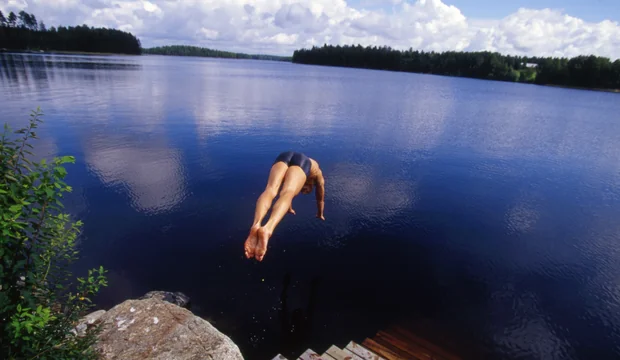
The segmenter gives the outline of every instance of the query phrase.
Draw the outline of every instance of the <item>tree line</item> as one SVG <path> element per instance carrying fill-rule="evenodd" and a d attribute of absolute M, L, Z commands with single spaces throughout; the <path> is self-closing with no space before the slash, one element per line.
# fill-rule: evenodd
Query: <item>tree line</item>
<path fill-rule="evenodd" d="M 287 57 L 268 55 L 259 55 L 239 53 L 223 51 L 200 47 L 181 45 L 173 45 L 169 46 L 154 47 L 143 49 L 144 54 L 166 55 L 183 56 L 208 57 L 221 58 L 252 59 L 263 60 L 286 61 L 291 61 L 291 57 Z"/>
<path fill-rule="evenodd" d="M 502 55 L 496 52 L 427 52 L 410 49 L 405 51 L 396 50 L 389 47 L 343 46 L 326 45 L 309 49 L 295 50 L 292 61 L 296 63 L 387 70 L 421 73 L 529 83 L 603 89 L 620 89 L 620 59 L 613 62 L 608 58 L 595 56 L 580 56 L 569 59 Z"/>
<path fill-rule="evenodd" d="M 22 10 L 17 15 L 11 11 L 7 17 L 0 11 L 0 49 L 15 50 L 31 50 L 87 52 L 134 54 L 141 54 L 141 43 L 133 34 L 115 29 L 89 27 L 85 25 L 77 26 L 63 26 L 47 28 L 43 21 L 38 21 L 35 15 L 27 13 Z"/>

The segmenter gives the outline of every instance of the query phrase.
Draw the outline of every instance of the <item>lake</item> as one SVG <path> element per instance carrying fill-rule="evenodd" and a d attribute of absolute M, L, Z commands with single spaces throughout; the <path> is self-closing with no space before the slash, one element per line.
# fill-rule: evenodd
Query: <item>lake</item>
<path fill-rule="evenodd" d="M 80 276 L 89 268 L 102 265 L 109 270 L 109 285 L 96 300 L 103 309 L 153 290 L 181 291 L 192 298 L 192 309 L 232 338 L 248 359 L 269 359 L 279 352 L 291 358 L 309 347 L 323 353 L 331 344 L 343 346 L 351 340 L 360 341 L 397 322 L 405 323 L 431 340 L 450 345 L 465 357 L 512 359 L 606 359 L 620 357 L 620 97 L 616 94 L 427 75 L 299 65 L 278 62 L 147 56 L 65 56 L 0 54 L 0 119 L 15 127 L 26 123 L 30 111 L 40 106 L 45 115 L 35 150 L 39 156 L 74 155 L 77 163 L 66 167 L 74 190 L 64 201 L 68 212 L 85 223 L 80 243 L 81 258 L 75 269 Z M 314 196 L 300 196 L 292 203 L 298 215 L 287 215 L 275 232 L 263 263 L 245 259 L 242 248 L 252 221 L 256 199 L 264 189 L 271 164 L 281 151 L 299 150 L 320 162 L 326 181 L 325 223 L 315 218 Z"/>

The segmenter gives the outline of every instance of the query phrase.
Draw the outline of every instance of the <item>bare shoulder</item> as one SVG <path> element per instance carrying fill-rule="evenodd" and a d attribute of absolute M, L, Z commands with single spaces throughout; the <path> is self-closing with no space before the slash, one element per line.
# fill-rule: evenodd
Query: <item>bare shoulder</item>
<path fill-rule="evenodd" d="M 320 167 L 317 161 L 312 158 L 309 158 L 311 163 L 311 171 L 314 171 L 312 172 L 319 170 L 320 172 Z"/>
<path fill-rule="evenodd" d="M 315 178 L 317 181 L 322 182 L 324 181 L 322 171 L 317 161 L 313 159 L 309 159 L 311 160 L 312 167 L 311 165 L 311 176 Z"/>

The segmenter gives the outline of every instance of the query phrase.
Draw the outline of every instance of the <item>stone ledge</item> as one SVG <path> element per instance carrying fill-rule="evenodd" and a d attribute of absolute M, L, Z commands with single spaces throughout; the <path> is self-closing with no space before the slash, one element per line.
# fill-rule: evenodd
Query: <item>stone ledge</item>
<path fill-rule="evenodd" d="M 221 333 L 207 321 L 195 315 L 190 311 L 174 303 L 180 299 L 186 299 L 185 305 L 189 304 L 189 298 L 180 293 L 175 294 L 176 298 L 165 295 L 170 293 L 157 292 L 139 299 L 126 301 L 105 312 L 101 310 L 85 317 L 82 322 L 77 328 L 78 332 L 85 330 L 87 326 L 97 324 L 101 325 L 101 330 L 95 348 L 100 354 L 102 359 L 147 359 L 162 360 L 166 359 L 189 360 L 207 359 L 236 360 L 242 360 L 243 357 L 237 345 L 227 336 Z"/>

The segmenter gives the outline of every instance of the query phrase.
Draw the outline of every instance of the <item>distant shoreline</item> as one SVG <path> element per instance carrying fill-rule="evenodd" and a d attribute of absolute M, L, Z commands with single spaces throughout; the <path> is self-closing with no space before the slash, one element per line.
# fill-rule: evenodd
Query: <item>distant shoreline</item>
<path fill-rule="evenodd" d="M 179 56 L 192 57 L 221 58 L 241 59 L 264 60 L 277 61 L 292 62 L 292 56 L 283 56 L 263 54 L 253 54 L 234 52 L 195 46 L 187 45 L 168 45 L 162 46 L 141 49 L 142 54 Z"/>
<path fill-rule="evenodd" d="M 196 58 L 204 58 L 217 59 L 240 60 L 258 60 L 276 62 L 283 62 L 292 63 L 291 59 L 275 59 L 253 58 L 249 57 L 245 58 L 241 57 L 229 57 L 207 56 L 192 55 L 170 54 L 165 54 L 147 53 L 143 53 L 139 56 L 166 56 L 173 57 Z"/>
<path fill-rule="evenodd" d="M 240 60 L 259 60 L 279 62 L 291 62 L 290 58 L 286 57 L 280 57 L 267 55 L 266 57 L 278 58 L 279 59 L 258 58 L 254 58 L 251 56 L 266 56 L 264 55 L 256 55 L 248 54 L 250 57 L 227 57 L 211 56 L 193 55 L 171 54 L 162 54 L 150 53 L 134 54 L 116 53 L 94 52 L 74 51 L 52 50 L 16 50 L 1 48 L 0 53 L 28 54 L 55 55 L 84 55 L 107 56 L 143 56 L 147 55 L 152 56 L 165 56 L 203 58 L 214 58 Z"/>
<path fill-rule="evenodd" d="M 581 55 L 570 58 L 560 58 L 508 55 L 487 51 L 450 51 L 440 52 L 412 50 L 399 50 L 387 47 L 352 45 L 326 45 L 293 51 L 293 63 L 355 68 L 362 68 L 424 74 L 432 74 L 486 80 L 492 80 L 527 84 L 546 85 L 577 89 L 583 89 L 616 93 L 620 93 L 620 59 L 613 61 L 609 58 L 592 55 Z"/>
<path fill-rule="evenodd" d="M 82 52 L 84 51 L 67 51 L 45 50 L 18 50 L 0 49 L 0 53 L 32 54 L 53 55 L 83 55 L 106 56 L 141 56 L 145 55 L 158 56 L 191 57 L 222 59 L 244 60 L 261 60 L 279 62 L 290 62 L 286 60 L 257 59 L 253 58 L 240 58 L 228 57 L 208 56 L 192 55 L 170 54 L 158 54 L 144 53 L 137 55 L 118 53 Z M 620 94 L 620 89 L 590 88 L 564 85 L 548 84 L 522 83 L 525 84 L 552 87 L 579 90 L 593 91 Z M 352 69 L 384 71 L 393 72 L 404 72 L 400 71 L 387 69 L 379 69 L 348 67 L 344 67 L 335 65 L 305 64 L 292 62 L 291 63 L 299 65 L 308 65 L 334 67 L 339 67 Z M 464 78 L 491 81 L 507 82 L 494 79 L 483 79 L 461 76 L 456 76 L 436 74 L 425 74 L 428 75 L 434 75 L 451 77 L 456 78 Z M 410 72 L 406 73 L 420 74 L 424 74 L 426 73 Z"/>

